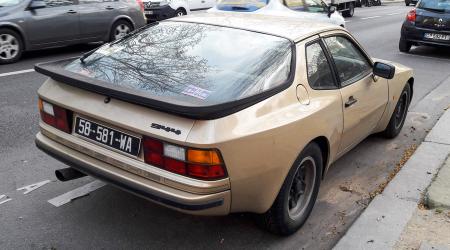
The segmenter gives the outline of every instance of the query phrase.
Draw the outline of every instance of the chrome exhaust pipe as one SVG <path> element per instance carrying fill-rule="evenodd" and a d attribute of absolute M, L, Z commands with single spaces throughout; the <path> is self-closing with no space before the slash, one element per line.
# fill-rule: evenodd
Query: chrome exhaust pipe
<path fill-rule="evenodd" d="M 55 174 L 58 180 L 63 181 L 63 182 L 80 178 L 85 176 L 87 175 L 83 173 L 78 171 L 78 170 L 71 168 L 63 168 L 65 169 L 60 169 L 55 171 Z"/>

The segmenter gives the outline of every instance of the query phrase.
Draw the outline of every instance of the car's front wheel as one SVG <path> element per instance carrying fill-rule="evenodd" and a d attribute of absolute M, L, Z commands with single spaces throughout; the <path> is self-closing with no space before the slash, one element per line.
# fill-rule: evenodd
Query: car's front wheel
<path fill-rule="evenodd" d="M 120 21 L 115 22 L 112 27 L 111 29 L 110 36 L 110 41 L 114 41 L 120 39 L 129 33 L 133 31 L 133 27 L 130 22 L 123 20 L 118 20 Z"/>
<path fill-rule="evenodd" d="M 382 133 L 384 137 L 389 138 L 395 138 L 400 132 L 404 124 L 407 115 L 411 97 L 411 86 L 408 84 L 406 84 L 400 96 L 395 109 L 386 128 Z"/>
<path fill-rule="evenodd" d="M 23 52 L 23 42 L 20 35 L 16 32 L 10 29 L 6 29 L 2 28 L 4 29 L 0 29 L 0 64 L 14 63 L 15 62 L 19 60 Z"/>
<path fill-rule="evenodd" d="M 186 13 L 183 9 L 179 8 L 181 9 L 177 9 L 175 13 L 175 16 L 182 16 L 186 15 Z"/>
<path fill-rule="evenodd" d="M 280 235 L 289 235 L 297 231 L 305 222 L 312 210 L 316 200 L 319 189 L 321 179 L 323 162 L 321 150 L 317 143 L 310 143 L 302 152 L 297 159 L 289 172 L 273 205 L 266 213 L 260 216 L 259 221 L 261 225 L 271 232 Z"/>
<path fill-rule="evenodd" d="M 354 7 L 353 3 L 349 3 L 349 5 L 348 10 L 342 12 L 343 16 L 346 17 L 352 17 L 354 14 Z"/>

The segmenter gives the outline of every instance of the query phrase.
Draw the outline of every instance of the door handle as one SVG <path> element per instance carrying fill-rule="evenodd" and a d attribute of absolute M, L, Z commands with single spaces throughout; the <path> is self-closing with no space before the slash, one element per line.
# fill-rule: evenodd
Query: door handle
<path fill-rule="evenodd" d="M 68 10 L 67 13 L 71 14 L 75 14 L 78 13 L 74 10 Z"/>
<path fill-rule="evenodd" d="M 113 10 L 115 8 L 111 6 L 107 6 L 105 9 L 109 10 Z"/>
<path fill-rule="evenodd" d="M 345 102 L 345 108 L 347 108 L 351 106 L 357 102 L 357 98 L 356 100 L 353 96 L 350 96 L 347 102 Z"/>

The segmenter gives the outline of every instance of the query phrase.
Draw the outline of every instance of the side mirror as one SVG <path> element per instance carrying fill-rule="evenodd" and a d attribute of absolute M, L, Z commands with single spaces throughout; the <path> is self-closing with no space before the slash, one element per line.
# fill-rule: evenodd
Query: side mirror
<path fill-rule="evenodd" d="M 387 79 L 391 79 L 394 77 L 395 73 L 395 66 L 388 64 L 380 62 L 375 62 L 374 66 L 373 67 L 373 74 L 380 77 Z"/>
<path fill-rule="evenodd" d="M 42 0 L 34 0 L 32 1 L 31 1 L 29 6 L 28 9 L 31 10 L 45 8 L 46 6 L 46 2 Z"/>
<path fill-rule="evenodd" d="M 332 5 L 328 7 L 328 17 L 332 17 L 331 16 L 335 11 L 336 13 L 336 7 Z"/>

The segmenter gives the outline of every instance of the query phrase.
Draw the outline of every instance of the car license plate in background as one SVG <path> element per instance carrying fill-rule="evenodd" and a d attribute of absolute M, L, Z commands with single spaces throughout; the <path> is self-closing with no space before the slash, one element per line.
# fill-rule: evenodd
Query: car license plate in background
<path fill-rule="evenodd" d="M 450 40 L 450 35 L 441 34 L 435 33 L 425 33 L 424 36 L 425 38 L 439 40 Z"/>
<path fill-rule="evenodd" d="M 107 127 L 77 116 L 75 124 L 75 133 L 81 136 L 115 149 L 120 151 L 134 156 L 138 156 L 140 149 L 141 139 L 139 138 L 111 128 Z"/>
<path fill-rule="evenodd" d="M 144 11 L 144 14 L 148 15 L 152 15 L 153 13 L 153 11 Z"/>

